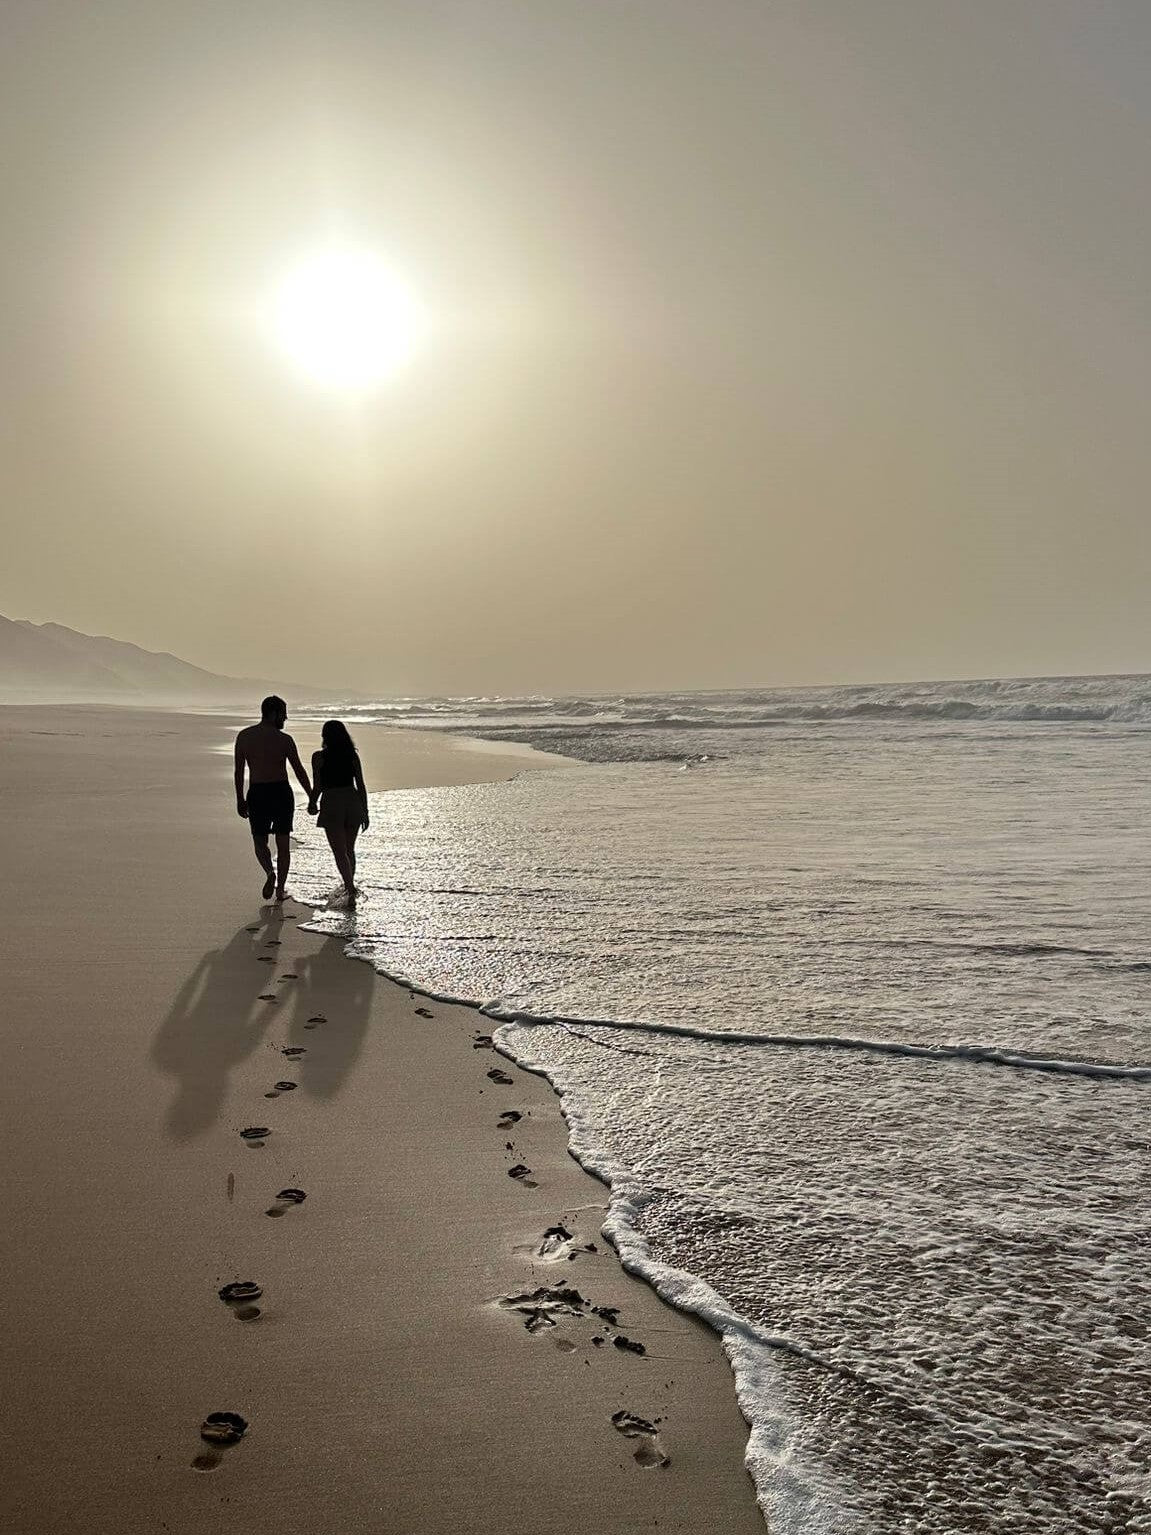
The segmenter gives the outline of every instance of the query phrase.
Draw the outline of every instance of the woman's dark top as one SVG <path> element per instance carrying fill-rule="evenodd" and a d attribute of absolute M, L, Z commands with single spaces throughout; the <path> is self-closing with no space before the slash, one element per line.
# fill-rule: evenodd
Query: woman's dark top
<path fill-rule="evenodd" d="M 334 754 L 325 748 L 321 754 L 321 786 L 323 790 L 348 787 L 352 787 L 355 775 L 359 768 L 358 754 L 338 753 Z"/>

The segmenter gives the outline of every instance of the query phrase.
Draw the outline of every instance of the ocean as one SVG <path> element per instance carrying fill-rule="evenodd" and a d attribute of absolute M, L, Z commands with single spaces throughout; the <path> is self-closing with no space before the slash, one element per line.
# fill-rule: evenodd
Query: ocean
<path fill-rule="evenodd" d="M 560 1090 L 576 1157 L 611 1183 L 609 1230 L 626 1264 L 721 1331 L 750 1428 L 749 1465 L 774 1535 L 1151 1532 L 1151 1163 L 1151 677 L 1104 677 L 578 698 L 403 700 L 337 710 L 341 715 L 530 744 L 571 760 L 508 782 L 377 795 L 359 869 L 364 894 L 354 919 L 323 911 L 317 925 L 349 934 L 351 951 L 433 996 L 478 1002 L 498 1022 L 498 1046 Z M 327 852 L 311 837 L 297 867 L 316 898 L 332 884 Z"/>

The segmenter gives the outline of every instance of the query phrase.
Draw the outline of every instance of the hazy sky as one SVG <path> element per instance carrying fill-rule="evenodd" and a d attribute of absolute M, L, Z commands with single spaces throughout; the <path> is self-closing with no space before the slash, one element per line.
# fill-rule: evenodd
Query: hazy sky
<path fill-rule="evenodd" d="M 289 0 L 6 0 L 0 18 L 0 321 L 2 325 L 0 613 L 115 635 L 217 669 L 400 692 L 645 688 L 1151 669 L 1151 198 L 1151 4 L 1138 0 Z M 266 331 L 267 294 L 298 258 L 336 238 L 380 251 L 420 294 L 434 321 L 425 347 L 400 376 L 360 398 L 321 387 L 289 368 Z"/>

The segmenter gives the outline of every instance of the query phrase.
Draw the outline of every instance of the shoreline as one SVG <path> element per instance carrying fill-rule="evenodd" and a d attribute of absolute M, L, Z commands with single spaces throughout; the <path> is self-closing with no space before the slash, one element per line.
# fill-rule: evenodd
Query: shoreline
<path fill-rule="evenodd" d="M 6 1222 L 19 1238 L 3 1261 L 10 1313 L 8 1434 L 13 1470 L 5 1496 L 24 1530 L 188 1530 L 318 1531 L 370 1519 L 374 1529 L 405 1531 L 566 1530 L 583 1516 L 599 1530 L 764 1529 L 741 1459 L 747 1435 L 718 1335 L 629 1275 L 599 1233 L 608 1191 L 574 1162 L 558 1097 L 546 1080 L 491 1053 L 476 1010 L 436 1003 L 419 1013 L 416 999 L 305 926 L 308 908 L 278 914 L 243 892 L 256 886 L 255 863 L 230 807 L 230 765 L 215 748 L 224 719 L 92 710 L 38 710 L 35 729 L 0 709 L 5 859 L 21 895 L 11 915 L 6 1041 L 16 1065 L 8 1092 Z M 478 782 L 523 769 L 522 754 L 433 750 L 420 745 L 435 782 Z M 252 1425 L 209 1476 L 190 1470 L 207 1411 L 237 1411 Z M 417 771 L 399 743 L 373 733 L 374 788 Z M 215 1291 L 242 1279 L 259 1284 L 261 1317 L 239 1324 Z M 266 1218 L 279 1187 L 303 1190 L 306 1201 Z M 245 1145 L 237 1131 L 253 1124 L 272 1130 L 263 1147 Z M 286 967 L 267 1004 L 256 993 L 282 965 Z M 276 1079 L 298 1084 L 265 1100 Z M 522 1120 L 499 1126 L 511 1101 Z"/>

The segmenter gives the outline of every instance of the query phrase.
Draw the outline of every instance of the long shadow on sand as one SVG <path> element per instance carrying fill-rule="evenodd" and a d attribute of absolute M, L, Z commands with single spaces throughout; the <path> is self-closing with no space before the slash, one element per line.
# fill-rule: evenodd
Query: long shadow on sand
<path fill-rule="evenodd" d="M 310 1095 L 328 1099 L 336 1094 L 360 1051 L 368 1020 L 374 976 L 369 966 L 345 959 L 342 939 L 328 939 L 317 953 L 291 957 L 269 943 L 280 938 L 285 925 L 277 907 L 266 907 L 261 914 L 257 933 L 241 928 L 225 944 L 206 953 L 182 985 L 154 1039 L 151 1056 L 160 1069 L 176 1078 L 177 1092 L 165 1116 L 165 1128 L 172 1138 L 185 1141 L 207 1132 L 221 1116 L 232 1071 L 268 1039 L 282 1045 L 304 1046 L 306 1053 L 290 1072 Z M 285 1061 L 269 1055 L 269 1080 L 289 1074 Z M 275 956 L 276 964 L 258 963 L 260 956 Z M 294 972 L 298 980 L 280 980 L 285 971 Z M 308 1024 L 319 1013 L 327 1019 L 323 1024 Z M 260 1001 L 261 993 L 274 993 L 275 1001 Z"/>
<path fill-rule="evenodd" d="M 335 1098 L 360 1052 L 370 1015 L 375 973 L 365 962 L 349 960 L 344 952 L 345 938 L 328 936 L 317 953 L 299 956 L 292 964 L 300 979 L 292 983 L 291 1012 L 286 1026 L 284 1044 L 304 1047 L 307 1053 L 296 1063 L 294 1074 L 302 1090 L 315 1098 Z M 309 1021 L 319 1015 L 327 1021 L 317 1025 Z"/>

